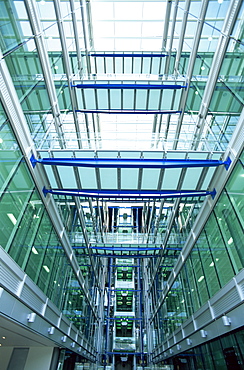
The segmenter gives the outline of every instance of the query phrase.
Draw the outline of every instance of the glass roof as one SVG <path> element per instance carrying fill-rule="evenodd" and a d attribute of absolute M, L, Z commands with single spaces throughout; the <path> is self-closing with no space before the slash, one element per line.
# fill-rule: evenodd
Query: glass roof
<path fill-rule="evenodd" d="M 32 2 L 36 8 L 35 17 L 42 35 L 53 78 L 61 116 L 62 130 L 67 147 L 90 149 L 105 149 L 111 147 L 131 150 L 135 144 L 135 149 L 186 149 L 191 147 L 196 135 L 195 128 L 209 74 L 213 68 L 212 62 L 223 30 L 225 17 L 231 4 L 229 0 L 209 1 L 206 10 L 200 1 L 180 1 L 176 4 L 165 1 L 108 1 L 92 0 L 87 2 L 71 1 L 42 1 Z M 10 1 L 8 6 L 6 2 L 1 1 L 1 30 L 4 38 L 1 42 L 1 47 L 14 80 L 17 92 L 23 98 L 22 105 L 28 121 L 32 124 L 34 137 L 38 146 L 45 147 L 55 140 L 60 145 L 59 133 L 55 128 L 52 109 L 54 97 L 47 95 L 47 77 L 43 71 L 45 61 L 36 57 L 41 52 L 35 40 L 36 31 L 30 17 L 30 12 L 22 1 Z M 243 91 L 240 86 L 243 67 L 243 41 L 243 3 L 236 17 L 219 73 L 219 77 L 213 91 L 212 98 L 207 110 L 205 128 L 202 132 L 200 140 L 201 146 L 203 141 L 211 143 L 209 150 L 217 149 L 216 141 L 223 150 L 229 139 L 228 130 L 233 131 L 243 105 Z M 83 89 L 68 88 L 68 80 L 75 84 L 81 81 L 112 83 L 116 81 L 120 83 L 155 83 L 188 84 L 189 77 L 191 81 L 188 89 L 155 90 Z M 107 114 L 77 112 L 77 110 L 107 110 L 111 111 L 116 110 L 145 110 L 170 111 L 170 114 L 125 115 L 121 116 L 113 112 Z M 203 20 L 198 38 L 196 34 L 200 12 Z M 38 136 L 35 129 L 40 121 L 45 123 L 45 129 L 38 129 Z M 223 116 L 227 114 L 229 122 L 227 126 Z M 48 126 L 50 131 L 45 136 Z"/>
<path fill-rule="evenodd" d="M 40 157 L 75 157 L 122 158 L 221 159 L 235 129 L 244 104 L 243 74 L 244 60 L 244 29 L 243 25 L 244 3 L 239 1 L 235 7 L 230 0 L 197 1 L 145 1 L 79 0 L 2 1 L 0 18 L 1 32 L 0 45 L 29 128 Z M 185 169 L 79 168 L 53 166 L 45 168 L 50 188 L 78 188 L 102 190 L 208 190 L 215 169 L 189 168 Z M 141 218 L 139 207 L 143 207 L 147 228 L 138 233 L 147 231 L 148 237 L 143 242 L 154 243 L 159 228 L 163 234 L 168 223 L 160 220 L 177 202 L 171 198 L 163 212 L 163 202 L 137 202 L 137 211 Z M 93 215 L 99 215 L 100 226 L 104 223 L 105 215 L 111 212 L 119 221 L 124 203 L 120 203 L 120 211 L 107 211 L 118 205 L 92 202 Z M 62 215 L 64 202 L 73 207 L 73 198 L 59 196 L 56 200 Z M 96 236 L 95 216 L 90 230 L 91 219 L 85 218 L 87 230 Z M 181 199 L 178 208 L 190 215 L 192 211 Z M 84 211 L 90 207 L 87 200 L 82 200 Z M 131 219 L 136 219 L 130 204 Z M 199 204 L 195 197 L 191 204 Z M 113 229 L 107 224 L 107 233 Z"/>

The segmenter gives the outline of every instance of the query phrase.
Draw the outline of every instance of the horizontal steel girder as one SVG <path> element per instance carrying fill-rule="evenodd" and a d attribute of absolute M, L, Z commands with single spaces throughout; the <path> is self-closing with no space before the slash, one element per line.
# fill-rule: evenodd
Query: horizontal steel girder
<path fill-rule="evenodd" d="M 97 198 L 101 199 L 108 198 L 125 199 L 130 198 L 143 199 L 152 199 L 171 198 L 194 197 L 198 197 L 210 195 L 214 198 L 216 194 L 216 190 L 210 191 L 190 191 L 184 190 L 180 191 L 170 190 L 166 191 L 162 191 L 134 190 L 104 190 L 70 189 L 59 189 L 53 190 L 44 188 L 43 189 L 44 196 L 48 193 L 55 195 L 72 196 L 77 196 L 87 198 Z"/>
<path fill-rule="evenodd" d="M 180 89 L 187 88 L 187 85 L 183 85 L 169 84 L 170 85 L 164 84 L 144 84 L 136 83 L 138 84 L 130 83 L 132 84 L 119 83 L 121 84 L 115 83 L 106 84 L 98 83 L 82 83 L 84 84 L 79 84 L 75 85 L 71 84 L 71 87 L 81 88 L 86 89 L 90 88 L 91 89 L 122 89 L 120 90 L 129 89 L 136 89 L 134 90 L 143 89 L 147 90 L 156 89 L 161 89 L 159 90 L 166 89 Z"/>
<path fill-rule="evenodd" d="M 181 111 L 175 110 L 139 110 L 125 109 L 121 110 L 117 109 L 91 109 L 93 110 L 86 109 L 82 109 L 80 110 L 76 110 L 76 112 L 85 113 L 90 113 L 99 114 L 97 113 L 106 114 L 174 114 L 181 113 Z"/>
<path fill-rule="evenodd" d="M 148 53 L 89 53 L 89 56 L 96 57 L 161 57 L 167 57 L 168 55 L 169 54 L 154 53 L 156 54 Z M 82 56 L 85 56 L 85 54 L 82 54 Z"/>
<path fill-rule="evenodd" d="M 163 249 L 163 248 L 155 247 L 107 247 L 105 246 L 101 247 L 93 246 L 88 247 L 91 249 L 101 250 L 116 251 L 139 251 L 137 252 L 144 251 L 161 250 Z M 181 251 L 182 248 L 164 248 L 164 251 L 165 250 Z"/>
<path fill-rule="evenodd" d="M 117 247 L 109 247 L 103 246 L 105 247 L 90 246 L 90 249 L 102 250 L 115 251 L 136 251 L 138 252 L 143 251 L 160 250 L 163 248 L 159 248 L 155 247 L 156 248 L 150 247 Z"/>
<path fill-rule="evenodd" d="M 226 161 L 214 160 L 203 160 L 181 159 L 182 160 L 174 159 L 146 159 L 142 158 L 138 159 L 130 159 L 114 158 L 110 159 L 104 158 L 48 158 L 36 159 L 32 155 L 31 161 L 34 167 L 36 163 L 40 163 L 44 165 L 66 166 L 77 167 L 107 168 L 171 168 L 180 168 L 203 167 L 214 167 L 222 165 L 226 165 L 225 166 L 227 170 L 231 162 L 230 157 Z"/>

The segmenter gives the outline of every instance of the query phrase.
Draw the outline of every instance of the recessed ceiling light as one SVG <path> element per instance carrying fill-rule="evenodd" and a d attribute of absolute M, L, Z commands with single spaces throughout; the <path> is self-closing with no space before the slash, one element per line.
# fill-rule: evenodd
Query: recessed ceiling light
<path fill-rule="evenodd" d="M 195 94 L 198 95 L 199 94 L 198 91 L 195 91 Z"/>
<path fill-rule="evenodd" d="M 44 265 L 43 267 L 46 271 L 48 274 L 50 270 L 48 267 L 49 266 Z"/>
<path fill-rule="evenodd" d="M 218 3 L 221 4 L 223 3 L 223 0 L 218 0 Z"/>
<path fill-rule="evenodd" d="M 203 66 L 202 65 L 201 70 L 205 70 L 205 67 Z"/>
<path fill-rule="evenodd" d="M 38 252 L 34 246 L 32 247 L 32 251 L 34 254 L 38 254 Z"/>
<path fill-rule="evenodd" d="M 45 3 L 45 0 L 41 0 L 40 3 L 42 5 L 46 4 Z"/>
<path fill-rule="evenodd" d="M 11 221 L 14 225 L 18 222 L 17 221 L 15 217 L 12 213 L 8 213 L 7 215 Z"/>
<path fill-rule="evenodd" d="M 212 36 L 209 36 L 208 39 L 208 41 L 212 41 L 213 40 Z"/>
<path fill-rule="evenodd" d="M 6 339 L 5 335 L 4 337 L 3 335 L 2 339 Z"/>
<path fill-rule="evenodd" d="M 58 68 L 58 66 L 54 66 L 54 69 L 57 70 Z"/>
<path fill-rule="evenodd" d="M 198 282 L 201 282 L 204 278 L 203 274 L 198 280 Z"/>
<path fill-rule="evenodd" d="M 0 139 L 0 144 L 4 143 L 3 142 L 3 139 L 1 137 Z"/>

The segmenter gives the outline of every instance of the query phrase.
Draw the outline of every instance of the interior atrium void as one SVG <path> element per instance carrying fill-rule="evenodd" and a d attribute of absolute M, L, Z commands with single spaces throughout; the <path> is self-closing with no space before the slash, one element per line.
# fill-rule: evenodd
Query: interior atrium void
<path fill-rule="evenodd" d="M 244 4 L 241 0 L 0 0 L 0 358 L 2 370 L 160 370 L 244 370 L 244 152 Z"/>

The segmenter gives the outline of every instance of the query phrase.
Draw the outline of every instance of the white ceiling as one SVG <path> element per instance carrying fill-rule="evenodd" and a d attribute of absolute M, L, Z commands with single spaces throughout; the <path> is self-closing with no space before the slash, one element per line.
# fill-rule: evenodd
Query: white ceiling
<path fill-rule="evenodd" d="M 0 350 L 6 347 L 12 346 L 17 347 L 19 346 L 24 347 L 36 347 L 49 346 L 53 347 L 56 345 L 51 341 L 46 338 L 39 335 L 30 330 L 29 330 L 2 316 L 0 316 L 0 343 L 1 345 Z"/>

